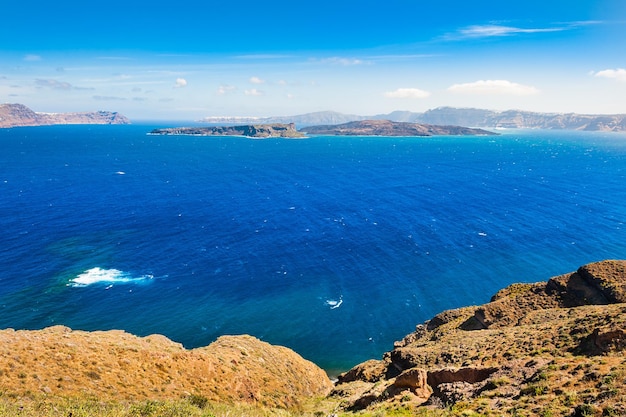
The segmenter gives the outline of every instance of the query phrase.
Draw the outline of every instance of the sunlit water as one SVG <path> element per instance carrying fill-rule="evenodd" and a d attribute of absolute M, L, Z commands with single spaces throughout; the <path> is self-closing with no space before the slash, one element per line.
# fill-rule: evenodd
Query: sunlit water
<path fill-rule="evenodd" d="M 0 327 L 35 329 L 57 324 L 85 330 L 123 329 L 138 335 L 161 333 L 189 347 L 204 346 L 223 334 L 251 334 L 269 342 L 290 347 L 334 374 L 368 358 L 377 358 L 417 325 L 444 309 L 487 302 L 493 293 L 509 283 L 538 281 L 573 270 L 582 264 L 607 258 L 626 258 L 626 134 L 530 131 L 506 131 L 498 137 L 372 138 L 316 137 L 304 140 L 146 136 L 154 126 L 69 126 L 0 129 Z"/>

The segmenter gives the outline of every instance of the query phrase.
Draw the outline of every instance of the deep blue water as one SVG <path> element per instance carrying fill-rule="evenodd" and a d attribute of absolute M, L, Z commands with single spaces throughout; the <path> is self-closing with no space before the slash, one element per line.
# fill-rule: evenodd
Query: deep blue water
<path fill-rule="evenodd" d="M 189 347 L 204 346 L 223 334 L 251 334 L 271 343 L 288 346 L 333 373 L 370 358 L 377 358 L 416 326 L 444 309 L 487 302 L 497 289 L 514 282 L 533 282 L 571 271 L 586 263 L 608 258 L 626 258 L 626 134 L 537 131 L 509 131 L 498 137 L 372 138 L 316 137 L 304 140 L 146 136 L 154 126 L 130 126 L 72 126 L 0 129 L 0 328 L 36 329 L 61 323 L 76 329 L 123 329 L 138 335 L 161 333 Z"/>

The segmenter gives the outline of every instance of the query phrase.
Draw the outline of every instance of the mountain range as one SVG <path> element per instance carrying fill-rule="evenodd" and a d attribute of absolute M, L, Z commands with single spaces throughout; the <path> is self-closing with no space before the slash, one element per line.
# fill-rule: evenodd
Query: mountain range
<path fill-rule="evenodd" d="M 0 104 L 0 128 L 16 127 L 23 126 L 34 126 L 68 124 L 129 124 L 131 121 L 119 113 L 106 111 L 86 112 L 58 113 L 44 113 L 36 112 L 24 105 L 20 104 Z"/>
<path fill-rule="evenodd" d="M 328 111 L 310 113 L 292 116 L 263 117 L 206 117 L 201 122 L 218 124 L 223 123 L 238 124 L 257 123 L 294 123 L 300 127 L 315 125 L 332 125 L 365 120 L 385 120 L 436 125 L 449 125 L 473 127 L 500 128 L 563 129 L 589 131 L 626 131 L 626 114 L 602 115 L 567 113 L 543 113 L 517 110 L 497 111 L 473 108 L 438 107 L 422 113 L 407 111 L 396 111 L 386 114 L 381 114 L 370 116 L 364 116 Z"/>

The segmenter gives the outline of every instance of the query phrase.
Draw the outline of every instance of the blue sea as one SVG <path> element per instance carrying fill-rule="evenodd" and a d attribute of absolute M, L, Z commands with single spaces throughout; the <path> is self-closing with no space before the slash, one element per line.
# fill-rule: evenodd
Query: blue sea
<path fill-rule="evenodd" d="M 334 374 L 369 358 L 378 358 L 419 324 L 445 309 L 487 302 L 498 289 L 515 282 L 534 282 L 574 270 L 582 264 L 609 258 L 626 258 L 626 134 L 559 131 L 504 131 L 494 137 L 317 137 L 301 140 L 146 135 L 156 124 L 121 126 L 61 126 L 0 129 L 0 328 L 37 329 L 60 324 L 83 330 L 122 329 L 137 335 L 161 333 L 189 348 L 207 345 L 224 334 L 250 334 L 271 343 L 287 346 Z"/>

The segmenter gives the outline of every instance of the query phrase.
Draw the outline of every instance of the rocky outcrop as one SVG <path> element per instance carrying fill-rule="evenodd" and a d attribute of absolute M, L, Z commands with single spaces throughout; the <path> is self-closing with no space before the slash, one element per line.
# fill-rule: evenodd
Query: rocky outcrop
<path fill-rule="evenodd" d="M 395 122 L 387 120 L 364 120 L 335 125 L 310 126 L 301 130 L 309 134 L 318 135 L 349 136 L 423 136 L 446 135 L 496 135 L 496 133 L 490 132 L 480 129 L 475 129 L 458 126 L 428 125 L 415 123 Z"/>
<path fill-rule="evenodd" d="M 302 138 L 306 136 L 296 130 L 295 124 L 264 124 L 252 125 L 230 126 L 192 127 L 167 128 L 155 129 L 150 132 L 150 134 L 157 135 L 181 135 L 204 136 L 243 136 L 253 138 Z"/>
<path fill-rule="evenodd" d="M 91 332 L 73 331 L 66 327 L 57 326 L 38 331 L 0 330 L 0 383 L 2 394 L 18 398 L 36 393 L 58 397 L 93 396 L 103 401 L 118 400 L 138 401 L 152 399 L 175 399 L 195 395 L 211 401 L 249 403 L 271 407 L 291 408 L 296 406 L 309 397 L 327 394 L 333 385 L 324 371 L 285 347 L 274 346 L 249 336 L 225 336 L 206 347 L 189 350 L 163 336 L 155 335 L 141 338 L 121 331 Z"/>
<path fill-rule="evenodd" d="M 483 415 L 507 415 L 524 411 L 521 415 L 537 415 L 540 410 L 551 410 L 552 415 L 574 415 L 581 407 L 591 405 L 598 415 L 626 415 L 626 409 L 617 393 L 626 391 L 626 360 L 626 261 L 609 260 L 581 266 L 577 271 L 552 278 L 543 283 L 511 285 L 495 294 L 489 303 L 482 306 L 461 308 L 440 313 L 395 344 L 394 349 L 384 354 L 381 360 L 370 360 L 341 375 L 332 395 L 343 399 L 345 407 L 353 410 L 367 408 L 372 410 L 396 407 L 445 406 L 454 411 L 458 404 L 458 415 L 471 412 Z M 410 375 L 426 375 L 426 386 L 419 385 L 420 378 Z M 417 382 L 409 384 L 402 382 L 406 379 Z M 433 394 L 426 398 L 429 389 Z"/>
<path fill-rule="evenodd" d="M 0 128 L 27 126 L 58 125 L 61 124 L 129 124 L 130 122 L 126 117 L 116 112 L 99 111 L 95 112 L 65 113 L 36 113 L 29 108 L 21 104 L 0 104 Z"/>

